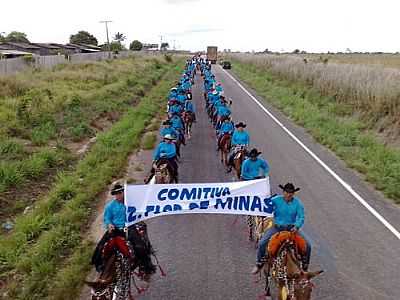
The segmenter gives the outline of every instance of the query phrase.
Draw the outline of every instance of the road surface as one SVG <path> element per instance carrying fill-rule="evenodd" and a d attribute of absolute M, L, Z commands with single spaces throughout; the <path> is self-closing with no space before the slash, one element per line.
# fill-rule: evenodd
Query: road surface
<path fill-rule="evenodd" d="M 342 186 L 273 121 L 220 67 L 215 65 L 213 71 L 218 81 L 222 82 L 227 97 L 233 99 L 233 117 L 235 121 L 245 121 L 251 137 L 251 144 L 261 150 L 271 167 L 271 184 L 274 192 L 279 192 L 278 185 L 289 181 L 302 188 L 298 195 L 305 205 L 306 213 L 305 231 L 313 242 L 313 249 L 310 270 L 324 269 L 325 273 L 314 279 L 316 287 L 312 299 L 333 299 L 337 300 L 360 299 L 400 299 L 400 240 L 384 226 Z M 255 261 L 255 246 L 247 241 L 246 226 L 242 216 L 237 222 L 235 216 L 209 215 L 183 215 L 157 218 L 148 221 L 151 239 L 156 249 L 160 260 L 167 273 L 166 277 L 155 276 L 149 291 L 140 299 L 254 299 L 263 292 L 262 283 L 257 284 L 249 273 Z M 202 81 L 198 75 L 193 91 L 198 120 L 193 129 L 193 137 L 183 149 L 180 167 L 180 179 L 183 183 L 233 181 L 232 175 L 225 174 L 215 150 L 215 135 L 204 110 L 204 101 L 202 97 Z M 350 170 L 329 151 L 314 142 L 309 135 L 275 110 L 268 106 L 277 118 L 353 188 L 396 228 L 400 229 L 400 209 L 386 200 L 361 179 L 356 173 Z"/>

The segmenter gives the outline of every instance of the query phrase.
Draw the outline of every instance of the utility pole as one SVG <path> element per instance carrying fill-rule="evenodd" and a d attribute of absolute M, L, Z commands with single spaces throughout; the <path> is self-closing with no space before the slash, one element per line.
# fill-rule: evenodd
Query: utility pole
<path fill-rule="evenodd" d="M 107 45 L 107 46 L 109 54 L 108 52 L 109 59 L 110 57 L 110 51 L 111 53 L 109 38 L 108 23 L 109 23 L 113 22 L 109 20 L 107 21 L 100 21 L 100 23 L 104 23 L 106 28 Z"/>
<path fill-rule="evenodd" d="M 160 35 L 160 51 L 162 50 L 161 46 L 162 48 L 162 43 L 163 37 L 164 36 Z"/>
<path fill-rule="evenodd" d="M 173 41 L 173 50 L 176 50 L 175 44 L 176 42 L 175 38 Z"/>

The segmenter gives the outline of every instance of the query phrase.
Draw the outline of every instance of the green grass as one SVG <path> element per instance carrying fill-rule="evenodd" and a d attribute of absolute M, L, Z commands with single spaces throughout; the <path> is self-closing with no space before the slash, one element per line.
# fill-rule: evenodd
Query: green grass
<path fill-rule="evenodd" d="M 136 107 L 128 109 L 124 116 L 108 131 L 99 135 L 96 143 L 73 172 L 60 175 L 54 187 L 45 199 L 39 203 L 32 213 L 22 216 L 17 220 L 14 232 L 0 241 L 0 271 L 2 279 L 8 278 L 11 282 L 7 287 L 8 295 L 13 299 L 43 299 L 48 298 L 63 299 L 63 291 L 68 288 L 71 294 L 76 294 L 82 283 L 79 279 L 89 270 L 88 264 L 89 250 L 82 251 L 81 243 L 85 236 L 82 231 L 89 219 L 98 195 L 102 192 L 111 181 L 123 171 L 128 155 L 140 146 L 141 137 L 146 127 L 164 104 L 165 97 L 170 87 L 182 71 L 174 63 L 158 69 L 170 70 L 166 76 Z M 65 257 L 72 257 L 66 264 L 60 265 Z M 73 272 L 81 272 L 76 275 L 78 279 L 74 277 Z M 178 62 L 183 65 L 183 60 Z M 51 292 L 54 286 L 55 291 Z"/>
<path fill-rule="evenodd" d="M 150 132 L 150 133 L 145 134 L 143 139 L 142 148 L 145 150 L 150 150 L 154 148 L 157 140 L 157 136 L 154 132 Z"/>
<path fill-rule="evenodd" d="M 234 61 L 233 71 L 245 82 L 255 89 L 258 94 L 280 109 L 294 121 L 308 130 L 318 142 L 330 148 L 351 167 L 365 175 L 366 180 L 373 184 L 389 198 L 393 199 L 396 203 L 400 203 L 400 166 L 400 151 L 384 145 L 376 138 L 374 133 L 367 130 L 367 125 L 352 114 L 346 106 L 329 97 L 323 96 L 317 91 L 303 84 L 290 82 L 273 75 L 267 71 L 254 65 Z"/>

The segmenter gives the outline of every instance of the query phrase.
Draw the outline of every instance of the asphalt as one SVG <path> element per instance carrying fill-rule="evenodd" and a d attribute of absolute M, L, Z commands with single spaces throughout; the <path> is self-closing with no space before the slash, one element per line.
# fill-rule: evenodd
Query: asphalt
<path fill-rule="evenodd" d="M 251 144 L 261 150 L 271 167 L 271 183 L 273 192 L 279 192 L 278 184 L 292 182 L 302 188 L 298 195 L 305 205 L 306 219 L 304 230 L 312 241 L 313 249 L 310 270 L 322 269 L 326 272 L 314 279 L 315 287 L 312 299 L 364 299 L 400 299 L 400 250 L 400 241 L 369 212 L 271 119 L 255 103 L 219 66 L 213 66 L 213 72 L 224 87 L 225 95 L 233 100 L 233 120 L 246 122 L 251 138 Z M 255 261 L 255 246 L 247 241 L 246 228 L 243 217 L 216 215 L 183 215 L 157 218 L 148 221 L 150 236 L 162 265 L 167 273 L 166 277 L 155 276 L 148 292 L 140 299 L 255 299 L 263 290 L 262 283 L 255 283 L 249 272 Z M 202 97 L 202 82 L 198 76 L 193 91 L 198 120 L 193 129 L 193 137 L 182 150 L 182 161 L 180 165 L 180 182 L 210 182 L 233 181 L 232 176 L 225 173 L 215 150 L 215 135 L 204 110 L 204 101 Z M 400 209 L 385 199 L 362 179 L 360 175 L 350 170 L 332 153 L 316 143 L 303 129 L 295 125 L 280 113 L 266 104 L 278 119 L 351 186 L 396 228 L 400 229 Z M 256 92 L 249 90 L 257 97 Z"/>

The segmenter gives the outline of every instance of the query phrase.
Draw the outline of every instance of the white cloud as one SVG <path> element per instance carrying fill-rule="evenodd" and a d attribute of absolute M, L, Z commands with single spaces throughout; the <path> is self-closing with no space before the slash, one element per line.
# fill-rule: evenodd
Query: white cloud
<path fill-rule="evenodd" d="M 67 42 L 70 35 L 80 30 L 87 30 L 96 36 L 103 43 L 106 38 L 104 26 L 98 22 L 104 19 L 113 20 L 109 27 L 111 35 L 118 31 L 124 33 L 129 41 L 136 39 L 146 42 L 160 42 L 160 35 L 172 45 L 173 41 L 182 48 L 197 50 L 205 49 L 208 44 L 218 45 L 222 49 L 227 48 L 241 50 L 263 50 L 267 48 L 275 50 L 284 49 L 288 50 L 299 49 L 310 51 L 344 50 L 348 48 L 363 51 L 400 51 L 397 37 L 400 20 L 397 15 L 400 10 L 400 5 L 397 0 L 338 0 L 334 1 L 314 0 L 282 0 L 278 1 L 258 0 L 241 1 L 225 0 L 123 0 L 112 2 L 104 0 L 71 0 L 67 1 L 51 0 L 33 1 L 22 0 L 18 1 L 6 1 L 0 5 L 0 32 L 16 30 L 26 32 L 31 40 L 37 42 Z"/>

